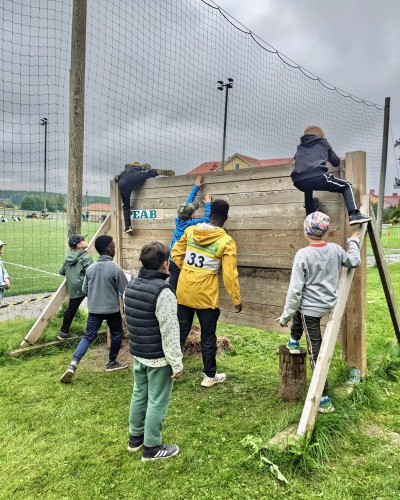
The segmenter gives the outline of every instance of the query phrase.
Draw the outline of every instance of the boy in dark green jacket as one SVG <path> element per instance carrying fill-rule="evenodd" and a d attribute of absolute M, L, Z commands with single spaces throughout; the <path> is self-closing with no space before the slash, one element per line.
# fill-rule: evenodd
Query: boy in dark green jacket
<path fill-rule="evenodd" d="M 64 314 L 62 327 L 57 339 L 61 340 L 71 338 L 71 334 L 69 331 L 71 324 L 80 305 L 85 297 L 82 288 L 86 270 L 93 262 L 92 258 L 87 253 L 88 244 L 85 240 L 84 236 L 78 234 L 70 237 L 69 244 L 71 251 L 66 258 L 60 271 L 60 274 L 66 277 L 66 281 L 69 298 L 69 304 Z"/>

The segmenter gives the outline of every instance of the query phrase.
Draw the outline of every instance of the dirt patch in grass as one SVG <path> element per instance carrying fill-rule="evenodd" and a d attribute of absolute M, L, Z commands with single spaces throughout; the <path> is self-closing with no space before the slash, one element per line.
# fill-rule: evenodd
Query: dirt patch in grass
<path fill-rule="evenodd" d="M 109 347 L 105 343 L 95 348 L 90 349 L 85 357 L 82 361 L 82 365 L 87 367 L 90 371 L 99 372 L 105 370 L 105 366 L 108 360 Z M 184 355 L 192 355 L 201 353 L 200 334 L 200 329 L 198 326 L 194 325 L 186 341 L 183 351 Z M 126 363 L 131 369 L 133 364 L 133 358 L 129 350 L 129 339 L 124 337 L 118 359 L 119 363 Z M 224 336 L 219 336 L 217 339 L 217 354 L 221 354 L 225 351 L 233 349 L 233 347 L 228 338 Z"/>

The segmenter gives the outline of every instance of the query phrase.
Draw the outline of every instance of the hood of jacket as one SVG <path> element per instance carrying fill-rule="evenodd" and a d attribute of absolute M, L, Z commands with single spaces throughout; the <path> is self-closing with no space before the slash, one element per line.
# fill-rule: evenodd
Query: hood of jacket
<path fill-rule="evenodd" d="M 306 134 L 308 135 L 303 135 L 301 138 L 301 146 L 306 147 L 311 147 L 315 145 L 317 143 L 322 141 L 326 141 L 326 139 L 315 135 Z"/>
<path fill-rule="evenodd" d="M 67 265 L 72 266 L 76 264 L 79 260 L 82 255 L 87 253 L 86 250 L 82 249 L 77 249 L 79 250 L 74 250 L 70 252 L 70 254 L 66 257 L 66 261 L 65 261 Z"/>
<path fill-rule="evenodd" d="M 217 228 L 206 223 L 202 223 L 195 226 L 193 232 L 193 237 L 194 241 L 197 245 L 204 246 L 209 245 L 214 242 L 218 240 L 226 234 L 226 231 L 222 228 Z"/>

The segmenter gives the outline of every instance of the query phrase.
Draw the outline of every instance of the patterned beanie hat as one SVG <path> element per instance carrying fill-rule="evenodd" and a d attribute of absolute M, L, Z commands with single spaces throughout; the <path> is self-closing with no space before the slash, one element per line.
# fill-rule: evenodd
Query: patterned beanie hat
<path fill-rule="evenodd" d="M 310 214 L 305 218 L 304 223 L 304 231 L 307 237 L 318 240 L 320 239 L 325 235 L 329 228 L 330 224 L 330 220 L 329 216 L 321 212 L 316 211 Z"/>

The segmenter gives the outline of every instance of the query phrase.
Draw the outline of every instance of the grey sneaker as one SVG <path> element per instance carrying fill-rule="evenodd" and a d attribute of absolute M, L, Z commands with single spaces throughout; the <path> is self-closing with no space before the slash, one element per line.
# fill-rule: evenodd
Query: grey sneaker
<path fill-rule="evenodd" d="M 152 447 L 148 447 L 144 446 L 143 450 L 142 461 L 154 460 L 161 459 L 167 459 L 173 457 L 179 453 L 179 447 L 174 444 L 170 445 L 163 445 Z"/>
<path fill-rule="evenodd" d="M 175 172 L 173 170 L 161 169 L 157 169 L 157 173 L 158 175 L 169 176 L 175 176 Z"/>
<path fill-rule="evenodd" d="M 135 452 L 142 448 L 144 440 L 144 435 L 138 436 L 133 436 L 131 435 L 129 439 L 127 450 L 131 452 Z"/>
<path fill-rule="evenodd" d="M 296 341 L 289 339 L 289 340 L 286 345 L 290 352 L 290 354 L 300 354 L 300 345 L 298 341 Z"/>
<path fill-rule="evenodd" d="M 77 368 L 77 365 L 71 363 L 68 368 L 65 372 L 60 379 L 60 382 L 65 383 L 70 383 L 74 375 Z"/>
<path fill-rule="evenodd" d="M 128 365 L 126 364 L 122 364 L 117 361 L 109 361 L 106 366 L 106 371 L 108 371 L 108 372 L 120 370 L 128 368 Z"/>
<path fill-rule="evenodd" d="M 203 375 L 203 379 L 200 386 L 208 388 L 213 386 L 219 383 L 222 383 L 226 381 L 226 374 L 224 373 L 216 373 L 214 377 L 209 377 L 205 374 Z"/>
<path fill-rule="evenodd" d="M 69 339 L 73 338 L 73 335 L 69 332 L 60 332 L 58 336 L 57 335 L 57 339 L 62 340 Z"/>
<path fill-rule="evenodd" d="M 331 413 L 335 411 L 335 409 L 331 402 L 330 398 L 327 396 L 323 396 L 320 401 L 319 407 L 318 408 L 318 412 L 321 413 Z"/>
<path fill-rule="evenodd" d="M 356 213 L 358 214 L 350 215 L 349 218 L 349 223 L 350 225 L 363 224 L 368 222 L 372 220 L 372 217 L 370 216 L 365 215 L 360 212 Z"/>

